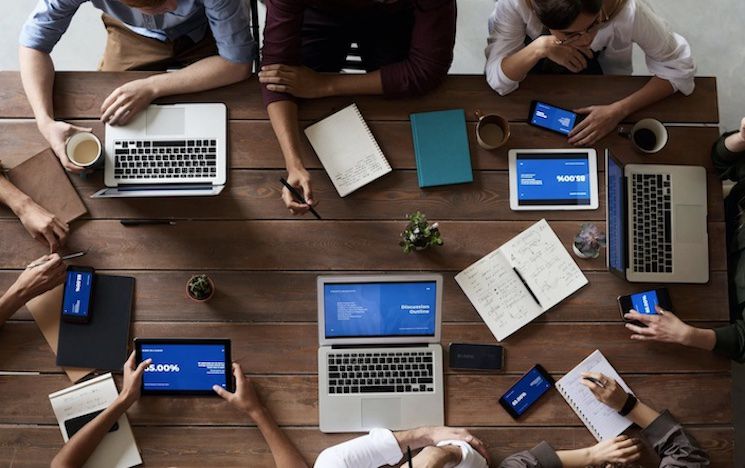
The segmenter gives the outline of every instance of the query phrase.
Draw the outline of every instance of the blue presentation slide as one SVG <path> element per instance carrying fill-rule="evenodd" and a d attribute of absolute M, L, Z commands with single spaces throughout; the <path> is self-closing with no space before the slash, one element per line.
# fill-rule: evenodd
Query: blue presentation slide
<path fill-rule="evenodd" d="M 202 345 L 190 344 L 143 344 L 141 355 L 143 360 L 150 358 L 154 361 L 145 371 L 143 378 L 144 389 L 150 391 L 159 391 L 211 390 L 213 385 L 226 386 L 225 345 L 206 344 Z"/>
<path fill-rule="evenodd" d="M 654 315 L 656 312 L 655 306 L 659 304 L 656 291 L 652 290 L 653 291 L 648 291 L 631 295 L 631 301 L 633 309 L 642 314 Z"/>
<path fill-rule="evenodd" d="M 585 154 L 559 154 L 555 155 L 545 154 L 517 154 L 517 179 L 518 201 L 519 205 L 589 205 L 591 201 L 591 194 L 589 162 Z"/>
<path fill-rule="evenodd" d="M 537 399 L 549 390 L 553 386 L 542 375 L 538 369 L 534 368 L 504 394 L 503 398 L 513 409 L 518 415 L 522 415 Z"/>
<path fill-rule="evenodd" d="M 544 103 L 537 103 L 533 114 L 531 117 L 531 124 L 539 126 L 559 132 L 567 136 L 574 127 L 577 115 L 572 112 L 562 109 L 554 107 Z"/>
<path fill-rule="evenodd" d="M 63 302 L 63 313 L 66 315 L 81 316 L 83 317 L 88 315 L 93 276 L 92 272 L 68 271 L 67 274 Z"/>
<path fill-rule="evenodd" d="M 324 312 L 326 337 L 332 338 L 349 337 L 414 336 L 434 336 L 436 326 L 436 282 L 413 282 L 409 283 L 360 283 L 326 284 L 324 288 Z"/>

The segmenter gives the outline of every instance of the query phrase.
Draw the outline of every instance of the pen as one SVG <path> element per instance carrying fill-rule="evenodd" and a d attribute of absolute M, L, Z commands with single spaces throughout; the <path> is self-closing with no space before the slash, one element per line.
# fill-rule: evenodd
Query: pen
<path fill-rule="evenodd" d="M 408 464 L 409 468 L 413 468 L 412 455 L 410 447 L 411 446 L 407 446 L 407 450 Z"/>
<path fill-rule="evenodd" d="M 73 253 L 61 257 L 61 260 L 67 260 L 80 257 L 86 255 L 87 251 L 81 251 Z M 48 261 L 48 258 L 47 260 L 43 260 L 34 262 L 28 265 L 26 269 L 34 268 L 42 265 Z"/>
<path fill-rule="evenodd" d="M 595 384 L 600 386 L 601 388 L 605 388 L 605 385 L 600 381 L 599 380 L 589 376 L 586 376 L 582 378 L 585 379 Z"/>
<path fill-rule="evenodd" d="M 175 221 L 168 219 L 124 219 L 119 222 L 124 226 L 131 227 L 129 226 L 152 225 L 176 225 Z"/>
<path fill-rule="evenodd" d="M 542 307 L 538 299 L 533 292 L 523 277 L 517 269 L 517 268 L 513 267 L 513 269 L 520 280 L 526 288 L 531 296 L 534 300 L 539 306 L 540 307 Z"/>
<path fill-rule="evenodd" d="M 279 178 L 280 182 L 289 190 L 293 197 L 296 201 L 303 204 L 307 204 L 307 202 L 303 196 L 299 193 L 297 189 L 290 185 L 284 178 Z M 312 206 L 310 206 L 310 211 L 317 219 L 321 219 L 320 215 L 318 214 Z"/>

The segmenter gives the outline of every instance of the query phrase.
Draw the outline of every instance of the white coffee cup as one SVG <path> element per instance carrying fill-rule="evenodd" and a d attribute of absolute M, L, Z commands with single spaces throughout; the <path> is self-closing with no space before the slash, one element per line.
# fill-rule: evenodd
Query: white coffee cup
<path fill-rule="evenodd" d="M 632 127 L 630 132 L 620 132 L 620 134 L 629 138 L 636 149 L 641 152 L 649 154 L 656 153 L 666 146 L 668 139 L 668 133 L 663 123 L 655 119 L 650 118 L 646 118 L 639 121 Z"/>
<path fill-rule="evenodd" d="M 89 132 L 79 132 L 69 137 L 66 142 L 65 147 L 65 152 L 68 159 L 72 164 L 82 168 L 88 168 L 95 165 L 101 160 L 102 152 L 102 146 L 100 141 L 97 136 Z"/>

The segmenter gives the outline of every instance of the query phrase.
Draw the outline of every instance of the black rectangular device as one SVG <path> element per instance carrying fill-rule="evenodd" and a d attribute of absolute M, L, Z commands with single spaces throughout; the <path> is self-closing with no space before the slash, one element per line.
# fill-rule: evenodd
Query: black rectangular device
<path fill-rule="evenodd" d="M 93 292 L 95 280 L 95 271 L 92 267 L 76 266 L 69 266 L 67 269 L 63 295 L 62 307 L 61 312 L 63 321 L 71 323 L 90 323 L 92 312 Z"/>
<path fill-rule="evenodd" d="M 557 106 L 540 101 L 533 100 L 531 104 L 528 122 L 530 125 L 557 133 L 562 135 L 567 136 L 578 122 L 582 120 L 580 116 L 574 112 Z"/>
<path fill-rule="evenodd" d="M 554 380 L 539 363 L 537 364 L 525 374 L 499 398 L 499 404 L 515 419 L 517 419 L 526 413 L 536 402 L 554 386 Z"/>
<path fill-rule="evenodd" d="M 142 381 L 142 395 L 216 395 L 212 387 L 216 385 L 233 392 L 233 379 L 231 365 L 231 342 L 227 339 L 212 339 L 136 338 L 134 342 L 137 364 L 149 358 L 153 361 L 145 370 Z"/>
<path fill-rule="evenodd" d="M 64 422 L 65 427 L 67 432 L 68 438 L 72 438 L 75 434 L 105 410 L 99 410 L 91 413 L 86 414 L 69 419 Z M 119 429 L 118 420 L 109 430 L 108 432 L 114 432 Z"/>
<path fill-rule="evenodd" d="M 486 371 L 498 371 L 503 369 L 504 361 L 504 351 L 503 347 L 498 345 L 478 344 L 450 343 L 449 348 L 449 368 L 454 369 L 479 370 Z"/>
<path fill-rule="evenodd" d="M 645 327 L 643 323 L 636 321 L 629 321 L 623 315 L 627 313 L 632 309 L 641 314 L 648 315 L 657 315 L 656 308 L 657 305 L 666 310 L 672 310 L 672 305 L 667 288 L 664 287 L 632 294 L 621 296 L 617 299 L 621 316 L 624 321 Z"/>

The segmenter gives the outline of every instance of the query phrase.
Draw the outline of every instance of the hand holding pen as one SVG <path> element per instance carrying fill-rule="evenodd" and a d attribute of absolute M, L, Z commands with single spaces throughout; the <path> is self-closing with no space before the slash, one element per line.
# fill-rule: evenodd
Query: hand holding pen
<path fill-rule="evenodd" d="M 20 302 L 24 303 L 33 298 L 51 289 L 60 284 L 64 281 L 66 272 L 66 266 L 60 255 L 55 253 L 55 254 L 46 255 L 31 263 L 20 275 L 14 284 L 9 288 L 8 293 L 15 295 Z"/>
<path fill-rule="evenodd" d="M 320 221 L 321 217 L 311 205 L 312 201 L 305 199 L 301 193 L 286 180 L 283 178 L 279 179 L 282 184 L 289 192 L 294 202 L 307 206 L 309 211 Z M 291 206 L 290 209 L 293 214 L 297 214 Z"/>

